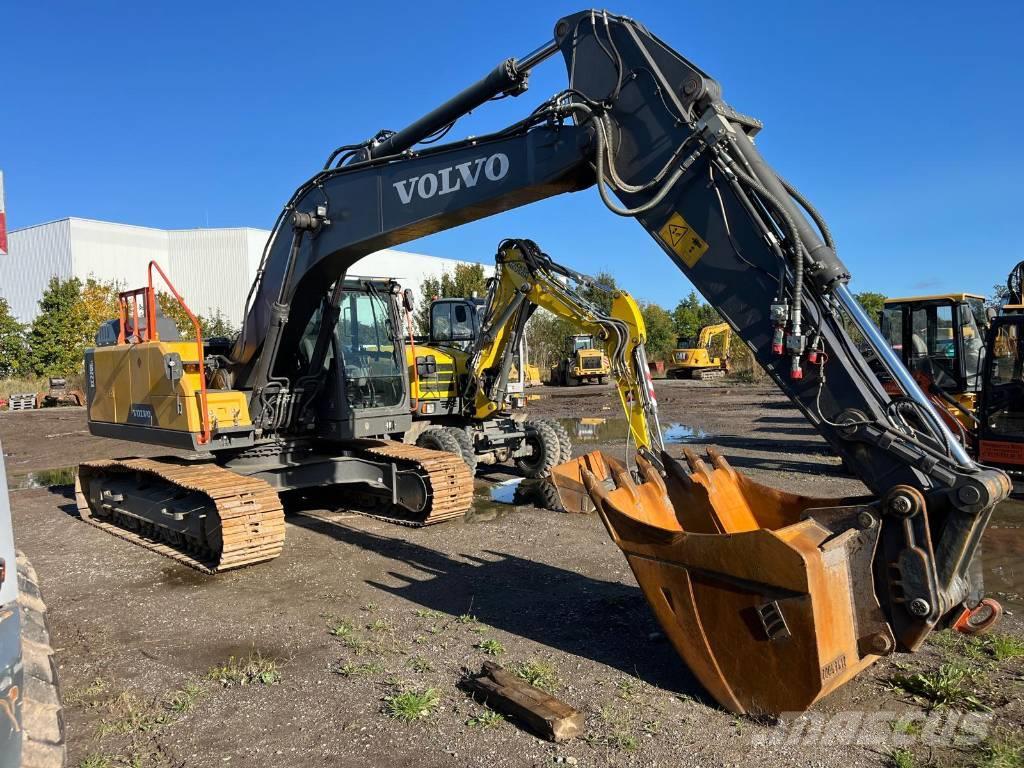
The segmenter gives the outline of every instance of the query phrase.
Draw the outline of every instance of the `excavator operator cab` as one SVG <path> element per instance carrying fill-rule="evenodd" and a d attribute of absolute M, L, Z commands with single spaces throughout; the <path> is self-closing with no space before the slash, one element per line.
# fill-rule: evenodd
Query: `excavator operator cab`
<path fill-rule="evenodd" d="M 476 339 L 479 333 L 484 300 L 475 298 L 454 298 L 452 299 L 436 299 L 431 303 L 430 316 L 430 342 L 435 345 L 444 346 L 453 346 L 465 350 Z"/>
<path fill-rule="evenodd" d="M 983 370 L 984 384 L 981 390 L 977 412 L 978 420 L 978 455 L 980 460 L 1007 470 L 1018 481 L 1024 477 L 1024 313 L 1013 312 L 1000 314 L 992 319 Z"/>
<path fill-rule="evenodd" d="M 988 323 L 983 296 L 963 293 L 945 295 L 886 299 L 882 313 L 880 325 L 882 332 L 892 349 L 899 354 L 905 366 L 927 390 L 938 390 L 948 395 L 976 394 L 982 387 L 981 373 L 985 357 L 985 331 Z"/>

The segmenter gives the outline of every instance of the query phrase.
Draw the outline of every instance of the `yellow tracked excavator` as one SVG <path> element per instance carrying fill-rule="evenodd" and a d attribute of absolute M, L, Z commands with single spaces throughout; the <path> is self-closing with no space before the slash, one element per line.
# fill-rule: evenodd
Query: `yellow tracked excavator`
<path fill-rule="evenodd" d="M 701 327 L 697 340 L 680 338 L 678 347 L 672 351 L 666 374 L 668 378 L 706 380 L 724 378 L 729 371 L 729 355 L 731 344 L 732 329 L 726 322 Z"/>
<path fill-rule="evenodd" d="M 403 129 L 337 148 L 316 173 L 293 193 L 274 226 L 236 340 L 175 342 L 159 330 L 152 282 L 121 315 L 114 344 L 87 352 L 87 397 L 93 433 L 203 452 L 196 460 L 121 461 L 83 466 L 79 476 L 82 511 L 157 549 L 169 548 L 213 569 L 272 556 L 279 519 L 275 489 L 337 487 L 339 499 L 404 523 L 421 524 L 460 513 L 469 505 L 470 472 L 460 457 L 400 442 L 413 426 L 396 284 L 348 277 L 357 260 L 368 253 L 556 195 L 595 187 L 605 209 L 642 227 L 730 326 L 771 378 L 866 486 L 869 495 L 855 498 L 806 498 L 753 483 L 712 452 L 707 462 L 689 454 L 684 465 L 653 441 L 620 459 L 594 453 L 576 461 L 576 473 L 676 648 L 716 699 L 733 712 L 772 713 L 805 709 L 875 660 L 896 650 L 917 650 L 937 626 L 981 632 L 998 618 L 998 605 L 984 599 L 978 547 L 993 509 L 1011 491 L 1007 474 L 973 461 L 850 292 L 848 272 L 820 213 L 769 165 L 752 141 L 763 124 L 726 103 L 721 84 L 634 20 L 600 11 L 581 11 L 557 20 L 550 38 L 523 58 L 512 58 Z M 494 99 L 526 93 L 528 72 L 557 54 L 566 64 L 570 85 L 496 132 L 443 142 L 460 118 Z M 887 393 L 844 324 L 856 327 L 901 394 Z M 779 99 L 799 98 L 791 89 L 779 88 Z"/>

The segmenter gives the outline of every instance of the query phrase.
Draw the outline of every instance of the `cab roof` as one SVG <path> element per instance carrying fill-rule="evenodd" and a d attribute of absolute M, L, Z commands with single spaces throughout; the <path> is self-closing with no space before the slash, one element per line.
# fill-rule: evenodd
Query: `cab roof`
<path fill-rule="evenodd" d="M 953 302 L 964 302 L 968 299 L 975 299 L 984 300 L 985 296 L 971 293 L 954 293 L 905 297 L 895 297 L 885 299 L 884 305 L 937 301 L 947 300 Z"/>

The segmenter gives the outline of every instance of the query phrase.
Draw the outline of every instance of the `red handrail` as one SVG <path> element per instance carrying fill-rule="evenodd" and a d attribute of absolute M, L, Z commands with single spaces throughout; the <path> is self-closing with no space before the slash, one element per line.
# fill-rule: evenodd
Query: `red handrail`
<path fill-rule="evenodd" d="M 196 316 L 189 308 L 159 265 L 154 260 L 148 263 L 147 316 L 153 318 L 152 322 L 147 322 L 147 336 L 154 341 L 160 340 L 156 325 L 156 302 L 153 281 L 153 269 L 155 268 L 172 294 L 191 321 L 195 332 L 198 351 L 199 376 L 201 388 L 200 396 L 202 423 L 202 432 L 197 442 L 202 446 L 210 442 L 211 434 L 208 409 L 203 346 L 201 326 Z"/>

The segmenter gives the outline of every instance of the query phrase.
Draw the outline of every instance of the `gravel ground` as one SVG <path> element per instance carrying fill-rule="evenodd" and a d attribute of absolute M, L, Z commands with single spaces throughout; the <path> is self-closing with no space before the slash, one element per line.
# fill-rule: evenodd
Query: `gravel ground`
<path fill-rule="evenodd" d="M 478 482 L 479 503 L 467 520 L 419 530 L 400 528 L 338 510 L 323 499 L 290 500 L 285 553 L 274 562 L 209 578 L 80 523 L 67 485 L 13 490 L 17 544 L 32 558 L 46 596 L 66 707 L 69 765 L 91 766 L 331 766 L 734 765 L 869 766 L 889 764 L 896 739 L 904 739 L 918 765 L 972 765 L 1024 724 L 1022 658 L 996 660 L 989 645 L 965 645 L 943 634 L 922 653 L 888 658 L 814 708 L 825 735 L 778 741 L 794 729 L 732 716 L 707 699 L 660 633 L 624 560 L 595 517 L 566 515 L 490 501 L 495 474 Z M 767 386 L 658 381 L 663 425 L 691 441 L 717 444 L 737 469 L 786 490 L 851 494 L 863 490 L 785 399 Z M 511 722 L 495 721 L 457 686 L 462 675 L 490 659 L 546 675 L 557 696 L 586 713 L 586 735 L 562 746 L 540 741 Z M 0 415 L 0 432 L 12 487 L 66 481 L 62 474 L 25 475 L 94 458 L 147 453 L 144 447 L 91 438 L 82 408 Z M 563 418 L 577 437 L 576 451 L 622 451 L 618 408 L 612 388 L 594 385 L 569 389 L 538 387 L 532 415 Z M 940 710 L 921 726 L 888 726 L 894 720 L 924 716 L 921 704 L 885 682 L 895 674 L 931 673 L 940 666 L 970 675 L 961 685 L 994 711 L 973 726 L 990 734 L 983 746 L 951 746 L 964 704 Z M 1000 517 L 995 558 L 986 562 L 1010 608 L 1020 605 L 1021 516 L 1014 509 Z M 425 717 L 409 724 L 387 716 L 388 699 L 405 692 L 430 690 L 437 701 L 413 707 Z M 1008 648 L 1024 644 L 1018 609 L 1002 625 Z M 866 712 L 885 726 L 871 738 L 855 727 Z M 948 735 L 931 733 L 938 717 Z"/>

